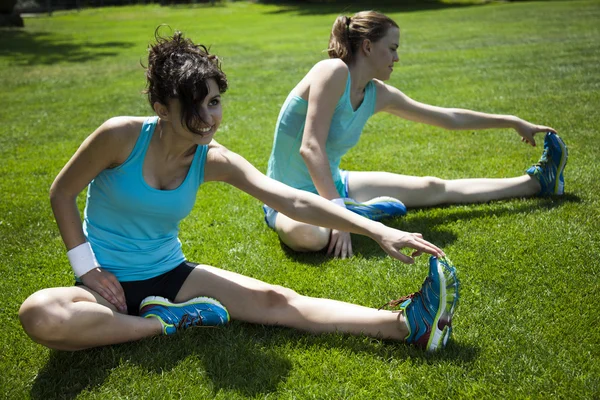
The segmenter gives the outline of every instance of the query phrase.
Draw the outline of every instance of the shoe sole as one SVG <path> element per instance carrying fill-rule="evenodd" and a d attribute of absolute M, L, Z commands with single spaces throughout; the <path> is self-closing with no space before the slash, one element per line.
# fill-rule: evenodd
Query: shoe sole
<path fill-rule="evenodd" d="M 144 299 L 140 304 L 140 313 L 145 306 L 154 304 L 166 306 L 171 307 L 183 307 L 190 304 L 205 303 L 212 304 L 220 307 L 226 312 L 227 318 L 227 322 L 230 321 L 229 311 L 217 300 L 209 297 L 197 297 L 182 303 L 174 303 L 167 299 L 161 296 L 149 296 Z"/>
<path fill-rule="evenodd" d="M 554 191 L 553 189 L 554 194 L 560 195 L 564 194 L 564 183 L 561 188 L 560 176 L 561 176 L 567 163 L 568 159 L 568 151 L 566 146 L 563 140 L 559 136 L 555 134 L 551 134 L 555 138 L 557 143 L 561 150 L 561 158 L 559 162 L 559 166 L 557 169 L 557 175 L 555 180 Z"/>
<path fill-rule="evenodd" d="M 453 315 L 456 309 L 459 295 L 458 290 L 459 282 L 457 278 L 455 269 L 449 260 L 445 259 L 440 260 L 436 259 L 437 272 L 439 277 L 440 291 L 438 311 L 433 321 L 433 327 L 427 345 L 427 351 L 433 351 L 445 347 L 450 336 L 452 329 L 451 324 Z M 440 322 L 442 322 L 442 327 L 440 330 Z"/>

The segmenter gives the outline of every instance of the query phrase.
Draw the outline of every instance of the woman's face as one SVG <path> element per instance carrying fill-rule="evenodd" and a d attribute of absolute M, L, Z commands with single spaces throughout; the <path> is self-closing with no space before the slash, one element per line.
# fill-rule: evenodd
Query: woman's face
<path fill-rule="evenodd" d="M 173 122 L 177 125 L 176 130 L 185 132 L 184 135 L 193 140 L 195 144 L 202 145 L 210 143 L 219 126 L 222 119 L 222 113 L 221 96 L 217 82 L 213 79 L 208 79 L 207 84 L 209 89 L 208 93 L 198 106 L 198 112 L 202 120 L 198 120 L 193 128 L 201 132 L 197 133 L 188 130 L 185 125 L 181 123 L 181 107 L 180 102 L 176 99 L 170 99 L 169 110 L 173 117 Z"/>
<path fill-rule="evenodd" d="M 399 61 L 398 53 L 400 30 L 396 27 L 390 27 L 387 31 L 386 35 L 376 42 L 372 43 L 372 54 L 373 64 L 375 68 L 375 78 L 385 81 L 389 79 L 393 70 L 394 63 Z"/>

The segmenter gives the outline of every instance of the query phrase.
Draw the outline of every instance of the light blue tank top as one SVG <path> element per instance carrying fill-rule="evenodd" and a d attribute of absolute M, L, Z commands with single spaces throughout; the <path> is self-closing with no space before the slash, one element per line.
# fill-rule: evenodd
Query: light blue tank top
<path fill-rule="evenodd" d="M 104 170 L 89 184 L 83 224 L 84 232 L 91 245 L 101 267 L 116 275 L 119 281 L 128 281 L 149 279 L 169 271 L 185 260 L 178 237 L 179 222 L 190 213 L 194 205 L 197 191 L 204 178 L 204 169 L 208 146 L 198 146 L 186 178 L 178 188 L 171 190 L 161 190 L 153 188 L 144 181 L 142 169 L 146 153 L 157 123 L 158 117 L 151 117 L 144 122 L 141 132 L 131 153 L 125 162 L 116 168 Z"/>
<path fill-rule="evenodd" d="M 309 102 L 290 92 L 281 109 L 276 126 L 273 147 L 268 164 L 267 175 L 272 178 L 298 189 L 318 193 L 303 159 L 300 154 L 300 150 Z M 340 174 L 339 166 L 342 157 L 358 142 L 364 126 L 369 118 L 374 112 L 376 100 L 376 88 L 372 80 L 366 85 L 364 98 L 357 110 L 353 110 L 350 99 L 351 79 L 349 72 L 345 90 L 337 104 L 333 115 L 326 144 L 326 149 L 333 180 L 341 197 L 344 193 L 344 187 Z"/>

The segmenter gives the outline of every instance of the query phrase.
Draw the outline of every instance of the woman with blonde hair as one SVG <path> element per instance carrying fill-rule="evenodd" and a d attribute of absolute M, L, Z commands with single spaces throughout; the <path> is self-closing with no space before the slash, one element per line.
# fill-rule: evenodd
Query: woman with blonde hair
<path fill-rule="evenodd" d="M 328 52 L 330 59 L 318 62 L 292 90 L 281 108 L 276 127 L 273 147 L 269 161 L 267 175 L 290 186 L 317 194 L 342 207 L 376 220 L 406 214 L 406 208 L 433 206 L 443 204 L 484 202 L 507 198 L 540 195 L 561 195 L 564 190 L 563 172 L 567 159 L 567 147 L 552 128 L 531 123 L 515 116 L 489 114 L 457 108 L 442 108 L 413 100 L 396 88 L 385 83 L 390 77 L 397 62 L 400 33 L 398 25 L 391 18 L 374 11 L 362 11 L 350 17 L 340 16 L 334 22 L 330 36 Z M 401 118 L 453 130 L 471 130 L 495 128 L 513 128 L 524 142 L 535 146 L 534 134 L 545 131 L 544 149 L 541 159 L 521 176 L 501 179 L 466 179 L 448 180 L 432 177 L 418 177 L 386 172 L 346 171 L 339 169 L 341 158 L 356 144 L 369 117 L 377 112 L 386 112 Z M 276 231 L 283 242 L 295 251 L 318 251 L 328 246 L 328 253 L 344 258 L 352 255 L 350 233 L 300 222 L 265 205 L 265 218 L 269 226 Z"/>

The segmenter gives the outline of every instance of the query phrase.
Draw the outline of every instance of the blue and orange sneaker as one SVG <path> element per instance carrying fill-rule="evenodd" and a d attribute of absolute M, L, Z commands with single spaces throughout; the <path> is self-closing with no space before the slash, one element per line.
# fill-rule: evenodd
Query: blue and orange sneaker
<path fill-rule="evenodd" d="M 146 318 L 156 318 L 163 324 L 163 334 L 170 335 L 175 333 L 180 330 L 196 326 L 212 327 L 227 324 L 230 320 L 228 311 L 221 303 L 214 299 L 207 297 L 198 297 L 182 303 L 174 303 L 164 297 L 156 296 L 149 296 L 142 301 L 140 305 L 140 316 Z"/>
<path fill-rule="evenodd" d="M 541 186 L 540 196 L 553 195 L 562 195 L 564 192 L 564 179 L 563 172 L 567 162 L 568 156 L 568 150 L 563 140 L 556 134 L 551 132 L 547 132 L 544 141 L 544 148 L 543 153 L 539 161 L 534 165 L 527 169 L 526 173 L 536 178 L 539 182 Z"/>
<path fill-rule="evenodd" d="M 451 334 L 452 326 L 452 320 L 459 298 L 459 282 L 456 276 L 456 271 L 449 259 L 445 257 L 440 259 L 432 256 L 429 260 L 429 273 L 419 291 L 399 299 L 391 301 L 380 308 L 388 306 L 393 307 L 399 306 L 404 314 L 409 333 L 405 339 L 407 343 L 432 351 L 445 347 Z"/>
<path fill-rule="evenodd" d="M 383 196 L 374 198 L 364 203 L 358 202 L 350 198 L 345 198 L 344 201 L 347 209 L 362 216 L 372 220 L 378 221 L 382 219 L 406 215 L 407 211 L 406 206 L 399 200 L 391 197 Z"/>

